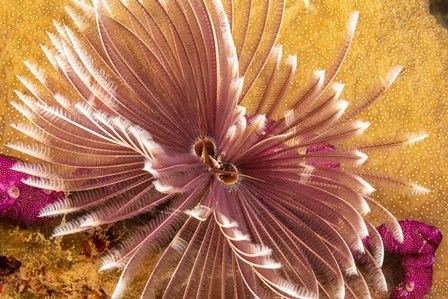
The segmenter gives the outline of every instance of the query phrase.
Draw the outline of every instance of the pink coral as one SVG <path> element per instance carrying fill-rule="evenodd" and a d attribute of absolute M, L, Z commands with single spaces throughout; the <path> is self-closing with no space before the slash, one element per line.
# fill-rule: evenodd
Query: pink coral
<path fill-rule="evenodd" d="M 48 218 L 40 218 L 38 215 L 41 209 L 48 204 L 64 198 L 64 193 L 45 190 L 27 185 L 21 181 L 29 177 L 29 175 L 11 169 L 18 161 L 4 156 L 0 156 L 0 218 L 3 219 L 15 220 L 26 223 L 35 223 L 44 221 Z"/>
<path fill-rule="evenodd" d="M 390 299 L 420 299 L 425 297 L 430 291 L 432 284 L 432 266 L 435 261 L 435 252 L 440 244 L 442 239 L 442 234 L 437 228 L 414 220 L 403 220 L 398 222 L 402 228 L 404 240 L 401 244 L 393 237 L 393 233 L 386 225 L 382 225 L 377 229 L 383 241 L 385 251 L 396 254 L 401 255 L 401 265 L 404 275 L 403 282 L 392 291 Z M 369 243 L 367 238 L 365 244 Z"/>

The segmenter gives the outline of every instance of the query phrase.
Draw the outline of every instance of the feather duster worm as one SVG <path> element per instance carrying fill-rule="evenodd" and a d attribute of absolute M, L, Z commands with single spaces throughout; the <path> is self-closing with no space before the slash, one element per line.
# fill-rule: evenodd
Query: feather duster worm
<path fill-rule="evenodd" d="M 76 1 L 67 10 L 77 28 L 56 24 L 57 34 L 49 33 L 53 48 L 42 47 L 59 76 L 44 74 L 35 64 L 26 64 L 42 85 L 38 86 L 24 78 L 20 78 L 32 95 L 16 92 L 21 101 L 13 104 L 31 122 L 12 126 L 37 141 L 32 145 L 13 143 L 9 147 L 43 160 L 41 164 L 18 163 L 12 168 L 30 175 L 25 183 L 44 189 L 71 192 L 70 197 L 43 208 L 41 216 L 75 213 L 79 217 L 55 229 L 54 236 L 60 236 L 119 221 L 156 210 L 157 216 L 110 252 L 104 259 L 101 269 L 122 268 L 122 273 L 112 298 L 119 298 L 135 275 L 144 252 L 158 248 L 164 249 L 143 290 L 142 297 L 187 298 L 202 296 L 213 298 L 241 298 L 281 296 L 291 298 L 370 298 L 368 283 L 373 282 L 381 291 L 386 291 L 386 282 L 381 270 L 384 250 L 380 236 L 365 216 L 373 209 L 379 211 L 395 239 L 402 242 L 403 236 L 398 221 L 385 209 L 368 196 L 375 190 L 364 178 L 399 184 L 414 192 L 426 192 L 422 187 L 391 178 L 343 169 L 340 165 L 361 165 L 368 156 L 357 148 L 342 148 L 337 144 L 364 132 L 369 123 L 355 120 L 356 116 L 381 96 L 398 76 L 401 67 L 394 67 L 360 105 L 346 113 L 347 102 L 339 99 L 344 85 L 332 82 L 344 60 L 353 37 L 358 15 L 354 12 L 350 18 L 346 37 L 334 64 L 326 71 L 316 71 L 300 93 L 294 95 L 291 87 L 297 68 L 296 55 L 284 57 L 281 46 L 276 44 L 285 6 L 284 0 L 262 1 L 260 22 L 262 30 L 247 38 L 251 26 L 249 17 L 254 9 L 250 0 L 238 7 L 248 15 L 235 26 L 233 1 L 202 1 L 190 0 L 128 1 L 96 0 L 92 4 Z M 263 71 L 268 81 L 259 83 L 260 93 L 250 100 L 255 108 L 250 111 L 241 105 Z M 388 143 L 366 146 L 362 150 L 413 143 L 426 136 L 418 135 Z M 274 121 L 286 98 L 293 98 L 284 116 Z M 236 29 L 243 37 L 234 40 L 232 33 Z M 364 247 L 363 240 L 369 235 L 369 251 Z"/>

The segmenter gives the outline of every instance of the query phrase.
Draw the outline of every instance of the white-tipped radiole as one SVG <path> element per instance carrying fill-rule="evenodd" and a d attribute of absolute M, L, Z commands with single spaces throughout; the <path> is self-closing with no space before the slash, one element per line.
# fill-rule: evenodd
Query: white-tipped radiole
<path fill-rule="evenodd" d="M 358 150 L 357 149 L 354 153 L 354 154 L 357 158 L 357 162 L 356 160 L 355 164 L 358 167 L 365 163 L 367 161 L 368 157 L 368 155 Z"/>
<path fill-rule="evenodd" d="M 410 182 L 411 190 L 412 188 L 411 194 L 415 196 L 420 196 L 425 195 L 431 192 L 432 191 L 428 189 L 419 184 L 412 182 L 411 184 Z"/>
<path fill-rule="evenodd" d="M 422 141 L 429 137 L 429 134 L 424 132 L 420 132 L 422 133 L 410 133 L 406 135 L 407 141 L 409 145 L 413 145 Z"/>

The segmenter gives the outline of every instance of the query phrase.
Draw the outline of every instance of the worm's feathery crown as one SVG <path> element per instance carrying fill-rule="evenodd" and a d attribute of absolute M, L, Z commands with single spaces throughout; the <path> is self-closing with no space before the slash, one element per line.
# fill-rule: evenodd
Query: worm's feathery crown
<path fill-rule="evenodd" d="M 368 157 L 363 151 L 421 141 L 424 135 L 350 149 L 338 147 L 338 143 L 363 133 L 370 124 L 353 119 L 382 95 L 400 73 L 401 67 L 394 67 L 360 105 L 346 112 L 348 102 L 339 99 L 344 85 L 333 81 L 345 58 L 353 37 L 358 16 L 357 11 L 350 17 L 347 35 L 333 65 L 326 71 L 316 71 L 301 92 L 295 96 L 283 117 L 274 121 L 284 100 L 292 97 L 291 87 L 297 68 L 297 56 L 283 56 L 282 47 L 275 44 L 281 24 L 285 6 L 284 0 L 262 1 L 258 23 L 263 25 L 257 36 L 249 39 L 253 8 L 248 0 L 240 8 L 245 14 L 236 24 L 233 2 L 216 0 L 129 1 L 97 0 L 90 4 L 76 0 L 67 10 L 77 28 L 56 24 L 56 33 L 49 34 L 53 47 L 42 47 L 58 75 L 44 74 L 35 64 L 26 64 L 40 83 L 39 87 L 26 78 L 20 78 L 32 96 L 17 92 L 20 101 L 13 104 L 31 123 L 13 124 L 14 128 L 36 140 L 36 144 L 11 143 L 11 147 L 44 161 L 39 165 L 20 163 L 15 169 L 31 175 L 25 183 L 41 188 L 70 192 L 70 197 L 43 208 L 41 216 L 76 213 L 80 216 L 57 228 L 53 235 L 64 235 L 123 220 L 155 210 L 159 214 L 105 256 L 101 270 L 120 267 L 123 271 L 113 297 L 119 298 L 137 271 L 140 259 L 146 250 L 167 246 L 147 281 L 142 297 L 153 298 L 157 292 L 167 298 L 188 297 L 204 294 L 214 298 L 283 296 L 293 298 L 317 298 L 321 293 L 333 298 L 369 298 L 367 279 L 371 278 L 382 291 L 387 287 L 380 267 L 384 256 L 381 239 L 365 216 L 371 209 L 379 210 L 398 241 L 403 238 L 400 226 L 389 212 L 368 196 L 375 189 L 363 178 L 400 184 L 416 193 L 425 192 L 423 187 L 383 176 L 342 169 L 340 165 L 360 166 Z M 255 108 L 248 111 L 241 104 L 263 71 L 268 81 L 257 84 L 260 91 L 252 101 Z M 368 274 L 364 278 L 353 258 L 360 253 Z M 369 234 L 373 250 L 365 250 L 362 241 Z M 236 29 L 242 32 L 236 40 L 232 34 Z"/>

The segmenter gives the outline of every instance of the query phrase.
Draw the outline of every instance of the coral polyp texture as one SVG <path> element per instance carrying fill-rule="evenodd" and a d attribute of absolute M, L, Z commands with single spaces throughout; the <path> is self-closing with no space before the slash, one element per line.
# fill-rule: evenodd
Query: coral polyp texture
<path fill-rule="evenodd" d="M 49 217 L 38 217 L 41 209 L 48 205 L 64 198 L 64 193 L 51 191 L 30 186 L 22 181 L 27 179 L 29 175 L 13 170 L 17 164 L 22 162 L 4 156 L 0 156 L 0 219 L 6 219 L 30 224 L 33 223 L 40 223 Z"/>
<path fill-rule="evenodd" d="M 390 299 L 420 298 L 424 298 L 430 291 L 432 284 L 433 265 L 436 260 L 435 253 L 442 240 L 442 234 L 438 228 L 413 220 L 401 220 L 399 223 L 402 229 L 403 235 L 403 242 L 399 243 L 395 238 L 392 231 L 386 225 L 382 225 L 377 228 L 383 242 L 385 251 L 399 256 L 403 274 L 403 282 L 393 290 Z M 370 238 L 367 237 L 364 242 L 369 249 Z"/>
<path fill-rule="evenodd" d="M 25 182 L 31 186 L 70 193 L 69 197 L 48 206 L 40 212 L 43 217 L 75 212 L 76 218 L 55 229 L 54 235 L 59 236 L 136 217 L 148 221 L 105 256 L 101 269 L 122 268 L 122 274 L 112 297 L 119 299 L 138 272 L 145 253 L 150 250 L 163 250 L 142 291 L 142 298 L 171 298 L 205 296 L 212 298 L 281 296 L 291 298 L 369 298 L 369 284 L 385 294 L 388 286 L 381 270 L 384 250 L 381 238 L 367 214 L 374 209 L 398 243 L 403 241 L 403 232 L 395 217 L 369 195 L 375 190 L 367 181 L 397 185 L 414 194 L 423 194 L 428 190 L 416 184 L 362 171 L 359 167 L 368 158 L 365 152 L 415 143 L 425 138 L 426 134 L 405 135 L 396 140 L 350 147 L 346 141 L 363 133 L 370 124 L 355 118 L 383 95 L 403 69 L 395 65 L 353 108 L 340 98 L 344 85 L 334 80 L 346 56 L 354 35 L 358 13 L 347 15 L 348 29 L 333 63 L 325 70 L 316 70 L 307 84 L 296 87 L 297 56 L 286 53 L 277 41 L 286 5 L 282 0 L 264 1 L 252 6 L 250 0 L 233 7 L 233 1 L 99 1 L 92 4 L 76 1 L 67 10 L 76 28 L 56 23 L 56 32 L 49 34 L 53 46 L 42 48 L 55 72 L 46 73 L 37 65 L 27 62 L 27 66 L 39 84 L 20 76 L 28 92 L 16 92 L 20 100 L 12 105 L 30 121 L 11 125 L 36 143 L 11 142 L 8 147 L 44 161 L 38 164 L 21 162 L 13 168 L 29 175 Z M 369 235 L 369 250 L 362 242 Z M 236 18 L 237 11 L 245 15 Z"/>

